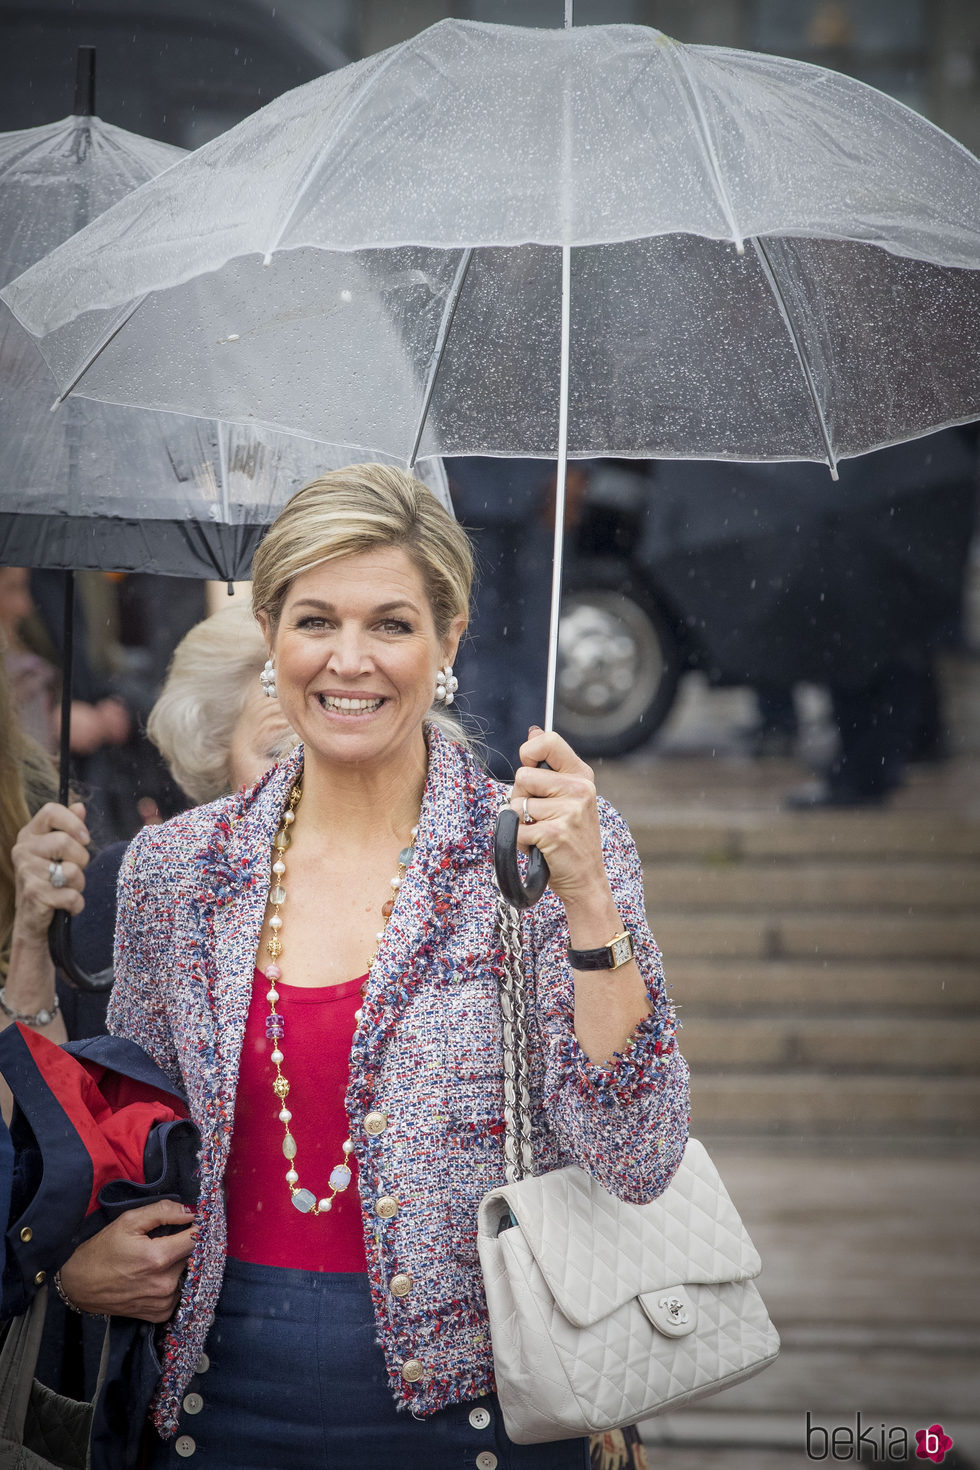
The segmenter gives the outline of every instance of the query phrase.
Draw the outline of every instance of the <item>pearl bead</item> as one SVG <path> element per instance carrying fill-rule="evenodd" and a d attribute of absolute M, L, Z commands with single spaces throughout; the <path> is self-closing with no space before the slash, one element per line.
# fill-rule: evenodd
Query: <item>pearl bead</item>
<path fill-rule="evenodd" d="M 272 1004 L 278 1001 L 279 997 L 279 992 L 273 987 L 267 992 L 266 997 L 267 1001 Z"/>
<path fill-rule="evenodd" d="M 400 877 L 396 876 L 390 880 L 390 885 L 393 890 L 397 890 L 401 887 L 402 881 Z"/>
<path fill-rule="evenodd" d="M 292 810 L 287 810 L 283 817 L 283 823 L 286 825 L 291 825 L 295 820 L 295 812 Z"/>
<path fill-rule="evenodd" d="M 296 1184 L 299 1178 L 298 1173 L 294 1169 L 290 1168 L 285 1175 L 286 1180 L 288 1184 Z"/>
<path fill-rule="evenodd" d="M 411 835 L 413 839 L 417 837 L 419 830 L 419 826 L 415 826 L 411 828 Z"/>
<path fill-rule="evenodd" d="M 291 1121 L 292 1115 L 290 1110 L 284 1107 L 278 1115 L 280 1120 L 284 1123 L 288 1123 Z"/>
<path fill-rule="evenodd" d="M 284 1059 L 283 1053 L 277 1048 L 271 1053 L 271 1059 L 274 1065 L 280 1065 Z"/>
<path fill-rule="evenodd" d="M 349 1155 L 353 1150 L 354 1146 L 352 1141 L 348 1138 L 342 1143 L 342 1150 L 345 1155 Z"/>
<path fill-rule="evenodd" d="M 269 921 L 270 928 L 276 931 L 282 928 L 283 921 L 280 915 L 273 915 Z"/>
<path fill-rule="evenodd" d="M 323 1198 L 318 1203 L 318 1210 L 324 1212 L 329 1211 L 332 1207 L 332 1200 L 329 1198 Z"/>
<path fill-rule="evenodd" d="M 363 1018 L 363 1009 L 359 1008 L 354 1012 L 354 1018 L 356 1023 L 359 1024 Z"/>
<path fill-rule="evenodd" d="M 272 870 L 277 876 L 283 876 L 286 870 L 284 862 L 280 859 L 277 859 L 273 865 Z"/>

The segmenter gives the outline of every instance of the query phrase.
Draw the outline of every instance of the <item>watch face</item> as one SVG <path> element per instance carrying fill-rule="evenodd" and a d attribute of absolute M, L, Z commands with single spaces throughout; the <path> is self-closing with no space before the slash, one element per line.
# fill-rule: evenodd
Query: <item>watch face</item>
<path fill-rule="evenodd" d="M 610 946 L 612 954 L 613 968 L 616 968 L 632 959 L 633 955 L 632 943 L 629 935 L 625 934 L 612 942 Z"/>

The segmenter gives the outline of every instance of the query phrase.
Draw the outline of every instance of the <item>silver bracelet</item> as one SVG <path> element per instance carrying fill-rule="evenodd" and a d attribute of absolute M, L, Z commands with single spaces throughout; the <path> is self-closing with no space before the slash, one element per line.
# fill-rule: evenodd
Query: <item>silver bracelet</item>
<path fill-rule="evenodd" d="M 7 1004 L 5 995 L 6 987 L 0 987 L 0 1010 L 12 1020 L 33 1027 L 47 1025 L 57 1016 L 60 1010 L 60 1002 L 56 993 L 52 1008 L 43 1008 L 33 1014 L 26 1014 L 18 1012 Z"/>
<path fill-rule="evenodd" d="M 57 1294 L 62 1303 L 69 1309 L 78 1315 L 82 1315 L 82 1311 L 68 1295 L 64 1289 L 61 1277 L 61 1269 L 54 1272 L 52 1280 Z"/>

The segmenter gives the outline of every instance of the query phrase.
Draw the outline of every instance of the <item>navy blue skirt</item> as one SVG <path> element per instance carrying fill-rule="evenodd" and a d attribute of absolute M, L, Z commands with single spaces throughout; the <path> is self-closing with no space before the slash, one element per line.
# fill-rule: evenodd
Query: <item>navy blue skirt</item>
<path fill-rule="evenodd" d="M 588 1443 L 586 1439 L 520 1447 L 508 1440 L 495 1394 L 453 1406 L 421 1420 L 396 1409 L 388 1384 L 366 1277 L 359 1273 L 322 1273 L 250 1264 L 229 1258 L 216 1315 L 197 1374 L 186 1391 L 177 1436 L 163 1445 L 153 1432 L 148 1470 L 176 1470 L 194 1463 L 216 1470 L 378 1470 L 391 1466 L 403 1470 L 589 1470 Z"/>

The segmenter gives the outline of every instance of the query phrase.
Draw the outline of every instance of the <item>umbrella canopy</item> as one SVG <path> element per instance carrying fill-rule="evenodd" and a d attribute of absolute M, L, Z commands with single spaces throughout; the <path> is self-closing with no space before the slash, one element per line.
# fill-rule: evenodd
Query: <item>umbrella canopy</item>
<path fill-rule="evenodd" d="M 257 420 L 410 458 L 418 452 L 554 455 L 557 444 L 562 246 L 570 248 L 569 454 L 835 460 L 980 414 L 980 164 L 958 144 L 909 110 L 859 82 L 803 63 L 720 48 L 678 45 L 653 29 L 615 25 L 551 31 L 446 20 L 402 44 L 287 93 L 119 205 L 3 293 L 67 389 L 106 401 L 138 402 L 245 423 Z"/>
<path fill-rule="evenodd" d="M 56 568 L 98 568 L 234 578 L 247 576 L 252 554 L 262 532 L 292 491 L 326 470 L 364 457 L 363 453 L 266 429 L 75 399 L 56 414 L 50 411 L 56 388 L 34 342 L 4 307 L 0 307 L 0 563 Z M 9 281 L 117 201 L 185 155 L 182 150 L 127 132 L 90 116 L 74 116 L 46 126 L 0 135 L 0 281 Z M 442 465 L 427 463 L 419 471 L 446 505 L 449 501 Z"/>

